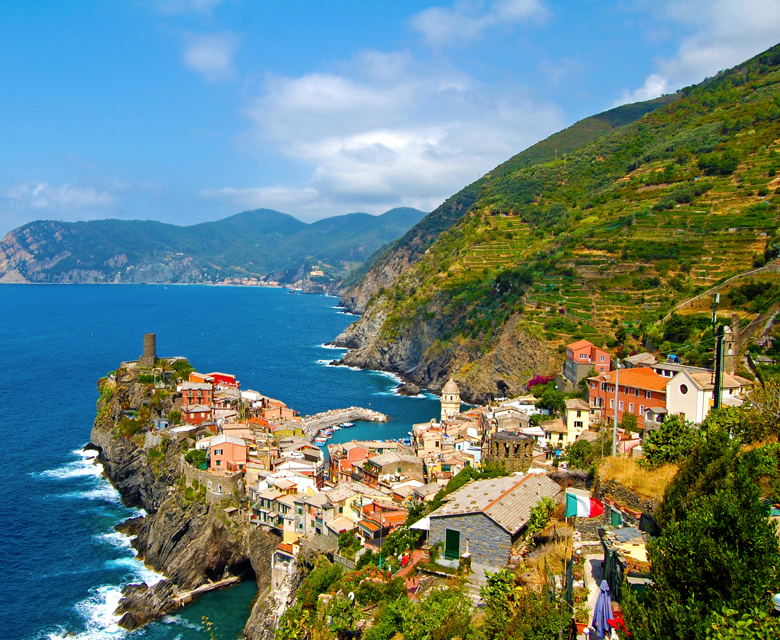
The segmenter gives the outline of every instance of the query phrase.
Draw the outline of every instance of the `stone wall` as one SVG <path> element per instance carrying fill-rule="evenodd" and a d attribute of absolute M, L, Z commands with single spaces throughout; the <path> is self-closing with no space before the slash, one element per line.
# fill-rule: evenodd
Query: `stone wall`
<path fill-rule="evenodd" d="M 235 491 L 238 491 L 240 496 L 244 496 L 244 473 L 241 472 L 231 476 L 221 476 L 215 475 L 203 470 L 197 469 L 187 463 L 182 456 L 182 474 L 188 487 L 192 485 L 193 480 L 196 480 L 207 488 L 206 498 L 209 503 L 213 503 L 226 498 L 232 498 Z"/>
<path fill-rule="evenodd" d="M 433 545 L 440 541 L 446 545 L 446 529 L 461 531 L 460 550 L 461 555 L 466 552 L 468 543 L 468 550 L 472 556 L 472 562 L 488 565 L 494 567 L 502 567 L 507 563 L 512 546 L 512 537 L 481 512 L 467 515 L 439 517 L 431 518 L 429 537 L 429 544 Z M 441 554 L 443 558 L 444 548 Z"/>

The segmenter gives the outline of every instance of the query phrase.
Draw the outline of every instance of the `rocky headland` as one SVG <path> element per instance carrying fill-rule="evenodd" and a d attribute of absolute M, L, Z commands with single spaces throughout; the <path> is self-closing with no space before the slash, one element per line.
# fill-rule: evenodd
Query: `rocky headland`
<path fill-rule="evenodd" d="M 152 569 L 164 575 L 165 579 L 151 587 L 145 584 L 130 585 L 123 590 L 124 597 L 115 614 L 122 616 L 119 625 L 127 629 L 134 629 L 185 604 L 206 590 L 248 579 L 257 580 L 259 602 L 266 603 L 271 580 L 271 557 L 280 541 L 279 537 L 232 518 L 223 509 L 240 505 L 244 495 L 232 495 L 219 500 L 208 500 L 186 493 L 182 479 L 183 451 L 189 443 L 177 434 L 153 435 L 150 429 L 155 418 L 165 415 L 174 408 L 173 393 L 139 381 L 137 371 L 120 368 L 112 377 L 100 379 L 98 413 L 88 447 L 98 451 L 97 460 L 103 465 L 106 476 L 117 489 L 126 505 L 144 509 L 147 515 L 124 522 L 118 529 L 131 537 L 139 559 Z M 247 638 L 260 640 L 273 637 L 273 624 L 263 616 L 275 614 L 268 607 L 256 605 L 247 626 Z M 285 606 L 283 596 L 276 609 Z"/>

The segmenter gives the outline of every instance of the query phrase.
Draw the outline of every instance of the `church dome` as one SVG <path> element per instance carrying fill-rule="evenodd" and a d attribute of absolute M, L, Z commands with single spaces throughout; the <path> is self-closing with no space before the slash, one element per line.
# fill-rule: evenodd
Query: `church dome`
<path fill-rule="evenodd" d="M 453 395 L 459 395 L 459 389 L 457 385 L 451 377 L 448 382 L 444 386 L 442 390 L 442 394 Z"/>

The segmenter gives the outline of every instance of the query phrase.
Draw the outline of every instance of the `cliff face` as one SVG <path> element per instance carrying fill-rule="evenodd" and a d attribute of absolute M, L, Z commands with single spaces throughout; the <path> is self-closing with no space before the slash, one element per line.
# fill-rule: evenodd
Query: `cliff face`
<path fill-rule="evenodd" d="M 121 435 L 128 432 L 128 422 L 122 420 L 123 412 L 135 408 L 142 420 L 167 412 L 174 406 L 170 395 L 161 399 L 151 388 L 138 382 L 135 374 L 119 369 L 114 386 L 108 381 L 100 381 L 101 398 L 98 404 L 98 417 L 92 431 L 91 446 L 97 449 L 107 477 L 121 494 L 125 505 L 141 507 L 147 511 L 146 517 L 127 526 L 136 535 L 133 545 L 146 565 L 166 576 L 166 580 L 149 590 L 143 585 L 132 585 L 125 590 L 125 599 L 116 613 L 124 614 L 120 624 L 127 628 L 135 628 L 173 609 L 176 596 L 205 584 L 232 576 L 256 579 L 260 590 L 270 584 L 270 562 L 279 538 L 230 519 L 223 513 L 223 503 L 207 504 L 196 499 L 186 499 L 180 483 L 182 443 L 172 438 L 164 438 L 154 447 L 145 447 L 144 425 L 134 436 Z"/>
<path fill-rule="evenodd" d="M 372 308 L 358 321 L 349 326 L 332 344 L 351 349 L 340 361 L 345 365 L 394 372 L 418 386 L 438 393 L 451 376 L 458 384 L 462 398 L 468 403 L 484 403 L 492 398 L 525 393 L 524 385 L 531 376 L 537 374 L 550 375 L 558 369 L 559 357 L 544 340 L 532 336 L 523 328 L 520 316 L 515 316 L 508 321 L 491 349 L 485 352 L 453 342 L 444 348 L 437 341 L 448 327 L 436 320 L 416 322 L 394 339 L 387 339 L 381 330 L 385 317 L 384 311 Z"/>

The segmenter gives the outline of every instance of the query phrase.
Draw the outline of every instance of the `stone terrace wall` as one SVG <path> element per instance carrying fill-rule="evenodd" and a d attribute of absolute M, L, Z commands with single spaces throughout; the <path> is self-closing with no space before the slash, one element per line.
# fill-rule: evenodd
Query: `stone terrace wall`
<path fill-rule="evenodd" d="M 243 496 L 244 490 L 244 473 L 241 472 L 231 476 L 221 476 L 215 475 L 203 470 L 197 469 L 186 462 L 182 455 L 182 473 L 188 487 L 192 485 L 193 480 L 196 480 L 207 488 L 206 498 L 209 503 L 214 503 L 226 498 L 232 498 L 235 491 L 239 491 L 239 495 Z"/>

